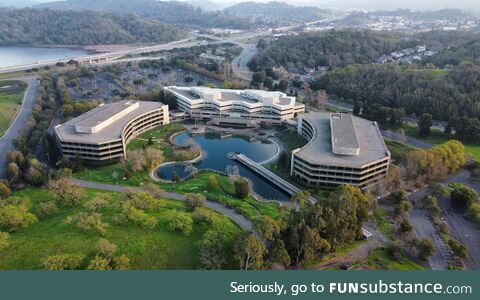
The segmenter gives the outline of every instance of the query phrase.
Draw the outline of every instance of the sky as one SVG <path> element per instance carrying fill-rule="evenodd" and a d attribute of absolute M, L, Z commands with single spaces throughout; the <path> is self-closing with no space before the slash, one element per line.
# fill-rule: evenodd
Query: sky
<path fill-rule="evenodd" d="M 421 10 L 425 9 L 432 10 L 446 8 L 456 8 L 469 9 L 471 8 L 480 9 L 480 0 L 399 0 L 280 0 L 280 1 L 289 3 L 295 5 L 304 5 L 344 9 L 363 9 L 367 10 L 380 9 L 385 9 L 408 8 L 415 10 Z M 228 3 L 230 4 L 247 1 L 253 1 L 251 0 L 210 0 L 208 1 L 225 4 Z M 256 2 L 268 2 L 271 0 L 252 0 Z M 38 2 L 49 2 L 54 0 L 35 0 Z"/>

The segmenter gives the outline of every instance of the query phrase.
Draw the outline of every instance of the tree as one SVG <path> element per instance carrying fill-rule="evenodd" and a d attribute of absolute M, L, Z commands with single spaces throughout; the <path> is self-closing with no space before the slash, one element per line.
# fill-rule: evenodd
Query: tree
<path fill-rule="evenodd" d="M 0 182 L 0 199 L 2 198 L 6 198 L 10 196 L 12 192 L 11 192 L 10 188 L 5 184 L 6 183 Z"/>
<path fill-rule="evenodd" d="M 192 232 L 193 228 L 193 220 L 191 216 L 183 212 L 178 212 L 177 211 L 170 213 L 170 215 L 166 218 L 168 219 L 168 223 L 167 228 L 171 231 L 175 232 L 179 232 L 185 235 L 189 235 Z"/>
<path fill-rule="evenodd" d="M 53 201 L 45 201 L 38 204 L 37 211 L 36 210 L 37 216 L 41 219 L 46 219 L 52 216 L 58 212 L 58 208 L 55 202 Z"/>
<path fill-rule="evenodd" d="M 421 115 L 418 121 L 419 132 L 419 136 L 422 137 L 426 137 L 430 135 L 431 126 L 433 125 L 433 117 L 432 115 L 428 113 L 425 113 Z"/>
<path fill-rule="evenodd" d="M 9 233 L 0 231 L 0 252 L 4 249 L 8 247 L 10 244 L 10 237 Z"/>
<path fill-rule="evenodd" d="M 205 196 L 200 194 L 196 194 L 192 193 L 192 194 L 186 194 L 185 205 L 187 209 L 187 210 L 194 211 L 196 208 L 203 207 L 206 201 L 206 197 Z"/>
<path fill-rule="evenodd" d="M 240 235 L 236 240 L 234 247 L 234 256 L 242 270 L 255 270 L 262 269 L 264 264 L 264 257 L 267 251 L 265 244 L 263 242 L 250 232 L 245 232 Z"/>
<path fill-rule="evenodd" d="M 475 190 L 462 184 L 452 184 L 450 185 L 452 189 L 450 193 L 453 204 L 463 208 L 467 208 L 478 201 L 478 195 Z"/>
<path fill-rule="evenodd" d="M 86 232 L 96 232 L 102 235 L 106 235 L 107 228 L 110 226 L 106 223 L 103 223 L 101 217 L 102 219 L 102 214 L 95 212 L 88 213 L 82 212 L 73 217 L 67 218 L 67 223 L 76 225 L 76 227 Z"/>
<path fill-rule="evenodd" d="M 211 175 L 208 177 L 207 186 L 207 190 L 211 192 L 219 189 L 219 184 L 217 179 L 215 175 Z"/>
<path fill-rule="evenodd" d="M 400 233 L 403 234 L 408 234 L 412 232 L 414 228 L 412 224 L 407 220 L 405 218 L 400 224 Z"/>
<path fill-rule="evenodd" d="M 118 270 L 128 270 L 130 267 L 130 259 L 125 255 L 119 255 L 121 256 L 114 257 L 113 260 L 113 269 Z"/>
<path fill-rule="evenodd" d="M 56 201 L 58 205 L 73 206 L 80 202 L 80 201 L 84 196 L 84 192 L 83 188 L 74 185 L 69 178 L 61 178 L 57 180 L 50 180 L 47 185 L 47 189 L 49 190 L 49 194 L 51 195 L 52 199 Z"/>
<path fill-rule="evenodd" d="M 266 77 L 263 83 L 264 87 L 269 90 L 272 90 L 274 85 L 274 80 L 270 77 Z"/>
<path fill-rule="evenodd" d="M 180 182 L 181 180 L 181 179 L 178 175 L 176 171 L 173 171 L 172 176 L 172 181 L 175 182 Z"/>
<path fill-rule="evenodd" d="M 355 115 L 359 115 L 361 111 L 361 107 L 359 102 L 357 100 L 354 104 L 352 113 Z"/>
<path fill-rule="evenodd" d="M 45 270 L 74 270 L 80 267 L 86 255 L 80 254 L 60 254 L 58 255 L 54 255 L 48 257 L 42 261 L 42 265 Z"/>
<path fill-rule="evenodd" d="M 112 259 L 116 253 L 117 251 L 117 245 L 104 238 L 100 238 L 97 245 L 97 250 L 99 254 L 108 259 Z"/>
<path fill-rule="evenodd" d="M 235 197 L 239 199 L 243 199 L 247 197 L 249 195 L 250 191 L 250 184 L 248 180 L 244 178 L 238 178 L 234 183 L 235 193 Z"/>
<path fill-rule="evenodd" d="M 263 84 L 266 78 L 266 74 L 264 70 L 256 72 L 252 75 L 251 86 L 259 88 L 257 87 L 259 87 Z"/>
<path fill-rule="evenodd" d="M 432 256 L 435 251 L 435 246 L 432 240 L 428 238 L 423 238 L 418 241 L 416 245 L 416 250 L 417 248 L 419 258 L 423 260 L 427 260 Z"/>
<path fill-rule="evenodd" d="M 466 259 L 468 256 L 468 250 L 466 246 L 459 241 L 454 239 L 448 239 L 448 242 L 447 242 L 449 246 L 452 251 L 453 255 L 461 259 Z"/>
<path fill-rule="evenodd" d="M 90 262 L 87 268 L 89 270 L 112 270 L 112 268 L 110 265 L 110 260 L 106 258 L 96 255 Z"/>
<path fill-rule="evenodd" d="M 28 211 L 28 207 L 23 206 L 19 205 L 20 206 L 8 204 L 0 208 L 0 228 L 6 228 L 11 232 L 15 231 L 20 228 L 24 228 L 38 221 L 37 217 Z"/>
<path fill-rule="evenodd" d="M 438 206 L 438 201 L 436 197 L 432 196 L 428 196 L 423 199 L 423 206 L 429 211 L 432 216 L 437 217 L 440 215 L 441 211 L 441 209 L 439 205 Z"/>
<path fill-rule="evenodd" d="M 215 270 L 219 270 L 225 262 L 224 238 L 222 233 L 218 230 L 212 229 L 207 231 L 204 235 L 202 239 L 199 243 L 199 252 L 201 267 L 204 269 Z"/>
<path fill-rule="evenodd" d="M 88 211 L 92 212 L 96 212 L 101 209 L 106 207 L 108 205 L 109 201 L 105 198 L 101 196 L 95 196 L 95 197 L 85 203 L 84 206 Z"/>

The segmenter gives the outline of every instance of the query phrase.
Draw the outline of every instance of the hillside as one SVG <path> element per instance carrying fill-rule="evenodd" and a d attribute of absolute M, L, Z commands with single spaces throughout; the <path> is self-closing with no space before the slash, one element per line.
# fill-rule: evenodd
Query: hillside
<path fill-rule="evenodd" d="M 463 63 L 472 63 L 480 66 L 480 40 L 476 40 L 468 43 L 461 46 L 446 49 L 436 55 L 430 57 L 424 60 L 424 63 L 432 63 L 438 67 L 442 68 L 448 65 L 459 65 Z"/>
<path fill-rule="evenodd" d="M 315 7 L 299 7 L 287 4 L 287 3 L 273 1 L 268 3 L 246 2 L 240 3 L 227 8 L 224 11 L 231 14 L 242 17 L 276 19 L 286 21 L 295 21 L 306 22 L 319 20 L 329 15 L 329 11 Z"/>
<path fill-rule="evenodd" d="M 200 9 L 178 1 L 134 0 L 136 1 L 126 0 L 69 0 L 65 1 L 61 1 L 45 3 L 35 6 L 37 8 L 45 8 L 67 10 L 90 10 L 104 12 L 110 12 L 122 14 L 135 14 L 144 17 L 159 20 L 159 21 L 178 26 L 189 26 L 187 25 L 210 27 L 237 28 L 248 28 L 250 25 L 244 20 L 219 12 L 204 12 Z"/>
<path fill-rule="evenodd" d="M 59 11 L 44 9 L 23 9 L 19 10 L 3 9 L 0 12 L 0 45 L 84 45 L 107 44 L 154 43 L 160 43 L 173 41 L 183 37 L 183 33 L 173 26 L 164 24 L 155 20 L 151 20 L 132 15 L 128 16 L 87 11 Z"/>
<path fill-rule="evenodd" d="M 265 69 L 282 66 L 290 70 L 297 68 L 308 67 L 328 66 L 335 67 L 358 63 L 370 63 L 376 58 L 381 56 L 387 53 L 410 46 L 409 42 L 402 41 L 401 37 L 395 34 L 366 31 L 358 31 L 352 30 L 338 31 L 332 30 L 332 31 L 317 33 L 306 33 L 295 36 L 285 36 L 265 48 L 250 61 L 248 66 L 253 70 Z"/>

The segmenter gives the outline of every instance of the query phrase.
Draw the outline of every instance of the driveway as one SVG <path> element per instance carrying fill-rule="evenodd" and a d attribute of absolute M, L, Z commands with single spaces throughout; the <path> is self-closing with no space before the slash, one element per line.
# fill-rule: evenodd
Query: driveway
<path fill-rule="evenodd" d="M 222 214 L 228 217 L 239 225 L 243 229 L 247 231 L 253 231 L 253 225 L 251 221 L 244 216 L 233 210 L 217 202 L 206 200 L 205 206 Z M 122 193 L 127 191 L 128 189 L 132 189 L 132 187 L 123 186 L 86 181 L 74 178 L 71 178 L 72 182 L 76 185 L 87 188 L 90 188 L 107 191 L 120 192 Z M 185 201 L 185 197 L 183 194 L 170 192 L 164 192 L 164 198 L 171 199 L 181 201 Z"/>
<path fill-rule="evenodd" d="M 0 138 L 0 178 L 6 175 L 7 166 L 8 162 L 6 157 L 8 152 L 14 150 L 13 140 L 19 136 L 21 131 L 25 125 L 32 111 L 39 85 L 37 78 L 33 76 L 25 78 L 17 79 L 26 82 L 28 85 L 27 89 L 26 89 L 20 110 L 10 126 L 7 130 L 4 136 Z"/>

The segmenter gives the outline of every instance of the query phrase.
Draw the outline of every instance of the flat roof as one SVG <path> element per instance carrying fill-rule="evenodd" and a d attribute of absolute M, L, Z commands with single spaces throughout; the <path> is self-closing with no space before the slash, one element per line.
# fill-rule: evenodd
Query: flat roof
<path fill-rule="evenodd" d="M 339 155 L 358 155 L 360 149 L 352 116 L 348 114 L 335 113 L 330 115 L 331 138 L 332 146 L 332 152 Z"/>
<path fill-rule="evenodd" d="M 277 91 L 249 90 L 222 89 L 203 87 L 187 87 L 169 86 L 167 88 L 174 92 L 179 94 L 191 100 L 198 100 L 203 99 L 202 95 L 197 95 L 194 90 L 209 92 L 215 92 L 219 93 L 220 97 L 214 100 L 222 102 L 225 101 L 242 101 L 248 103 L 262 103 L 262 99 L 256 99 L 251 95 L 247 97 L 247 93 L 253 94 L 259 97 L 273 95 L 278 96 L 278 101 L 277 99 L 276 104 L 281 105 L 288 105 L 292 104 L 292 100 L 294 97 L 287 96 L 286 94 Z"/>
<path fill-rule="evenodd" d="M 351 123 L 359 148 L 358 155 L 338 155 L 333 153 L 331 136 L 333 131 L 338 138 L 341 144 L 354 145 L 354 141 L 352 135 L 352 128 L 348 123 L 348 117 L 346 123 L 340 122 L 341 126 L 335 127 L 332 132 L 330 118 L 331 114 L 326 112 L 312 112 L 300 117 L 309 121 L 315 127 L 315 136 L 311 139 L 309 143 L 299 150 L 295 155 L 304 160 L 310 163 L 318 165 L 328 165 L 335 166 L 356 167 L 358 168 L 391 155 L 387 148 L 377 126 L 374 122 L 351 115 Z M 339 125 L 336 122 L 332 122 L 333 126 Z"/>
<path fill-rule="evenodd" d="M 143 114 L 162 108 L 164 104 L 160 102 L 127 100 L 102 105 L 64 123 L 55 127 L 55 132 L 61 141 L 79 143 L 94 143 L 92 144 L 107 142 L 120 139 L 123 129 L 130 121 Z M 98 130 L 88 133 L 77 130 L 83 126 L 86 128 L 98 126 L 99 124 L 103 125 Z"/>

